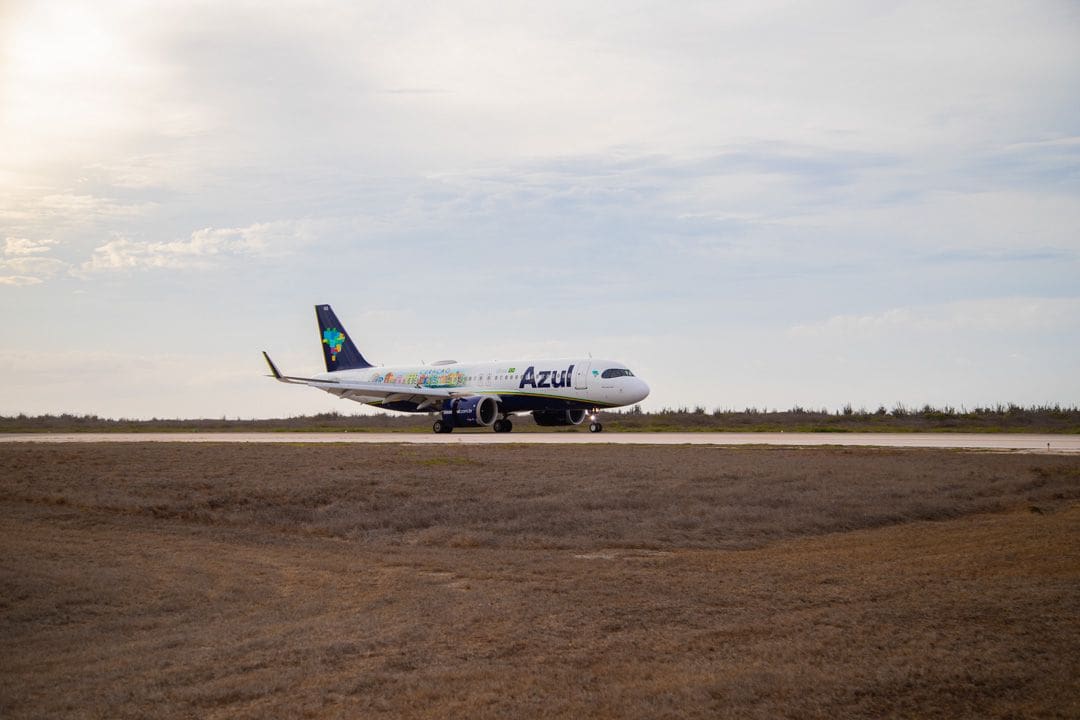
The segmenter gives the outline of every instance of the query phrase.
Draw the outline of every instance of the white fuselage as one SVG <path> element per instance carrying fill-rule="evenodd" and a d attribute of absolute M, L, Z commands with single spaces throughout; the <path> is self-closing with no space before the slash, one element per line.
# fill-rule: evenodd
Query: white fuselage
<path fill-rule="evenodd" d="M 588 358 L 467 363 L 447 361 L 424 365 L 377 367 L 321 373 L 314 379 L 333 379 L 400 387 L 403 400 L 413 388 L 441 388 L 465 395 L 495 395 L 508 412 L 569 408 L 600 408 L 630 405 L 642 401 L 650 391 L 645 381 L 632 375 L 625 365 L 612 361 Z M 349 399 L 386 408 L 430 412 L 434 407 L 395 407 L 395 396 L 377 398 L 364 395 L 362 391 L 334 393 Z"/>

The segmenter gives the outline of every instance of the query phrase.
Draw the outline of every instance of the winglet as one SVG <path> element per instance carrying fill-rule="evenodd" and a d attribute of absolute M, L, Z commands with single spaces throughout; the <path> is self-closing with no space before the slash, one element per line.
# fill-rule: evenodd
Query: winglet
<path fill-rule="evenodd" d="M 283 376 L 270 358 L 266 351 L 261 351 L 264 357 L 270 368 L 272 374 L 274 378 L 280 381 L 283 380 Z"/>

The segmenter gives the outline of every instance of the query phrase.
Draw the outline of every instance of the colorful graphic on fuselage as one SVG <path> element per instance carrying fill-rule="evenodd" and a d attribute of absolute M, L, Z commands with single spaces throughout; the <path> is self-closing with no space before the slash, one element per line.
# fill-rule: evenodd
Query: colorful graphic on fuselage
<path fill-rule="evenodd" d="M 565 370 L 543 370 L 530 366 L 524 370 L 519 379 L 515 368 L 475 371 L 476 377 L 470 377 L 465 371 L 447 368 L 436 368 L 413 371 L 388 371 L 371 375 L 366 381 L 376 383 L 441 388 L 459 387 L 484 383 L 489 388 L 493 379 L 512 379 L 517 385 L 518 389 L 535 388 L 562 388 L 571 386 L 575 367 L 572 363 Z"/>
<path fill-rule="evenodd" d="M 341 351 L 345 335 L 336 328 L 327 328 L 323 333 L 323 338 L 322 342 L 329 347 L 331 355 L 331 361 L 336 360 L 336 355 Z"/>
<path fill-rule="evenodd" d="M 372 376 L 369 382 L 414 386 L 419 385 L 423 387 L 457 387 L 465 384 L 466 376 L 461 370 L 441 369 L 427 369 L 422 371 L 399 373 L 388 372 Z"/>
<path fill-rule="evenodd" d="M 366 381 L 376 383 L 439 388 L 448 388 L 484 384 L 485 388 L 491 386 L 493 378 L 497 381 L 501 379 L 512 380 L 521 391 L 527 388 L 569 388 L 573 383 L 575 365 L 571 364 L 565 370 L 545 370 L 529 366 L 518 376 L 516 368 L 494 370 L 466 371 L 446 368 L 440 369 L 436 368 L 413 371 L 389 371 L 372 374 Z M 475 372 L 476 377 L 470 377 L 469 372 Z"/>

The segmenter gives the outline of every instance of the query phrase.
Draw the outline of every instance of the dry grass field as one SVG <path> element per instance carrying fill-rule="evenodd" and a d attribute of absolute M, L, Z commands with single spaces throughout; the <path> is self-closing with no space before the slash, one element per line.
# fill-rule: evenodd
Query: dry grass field
<path fill-rule="evenodd" d="M 358 717 L 833 718 L 858 717 L 1080 717 L 1080 457 L 919 450 L 592 446 L 479 446 L 83 444 L 61 445 L 6 444 L 0 455 L 0 717 L 173 718 Z"/>

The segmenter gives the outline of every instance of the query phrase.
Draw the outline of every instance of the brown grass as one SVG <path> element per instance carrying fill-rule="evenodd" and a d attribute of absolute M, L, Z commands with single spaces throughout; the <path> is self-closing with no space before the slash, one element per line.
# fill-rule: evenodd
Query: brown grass
<path fill-rule="evenodd" d="M 523 717 L 1076 717 L 1080 712 L 1080 458 L 931 451 L 610 446 L 0 445 L 0 717 Z"/>

